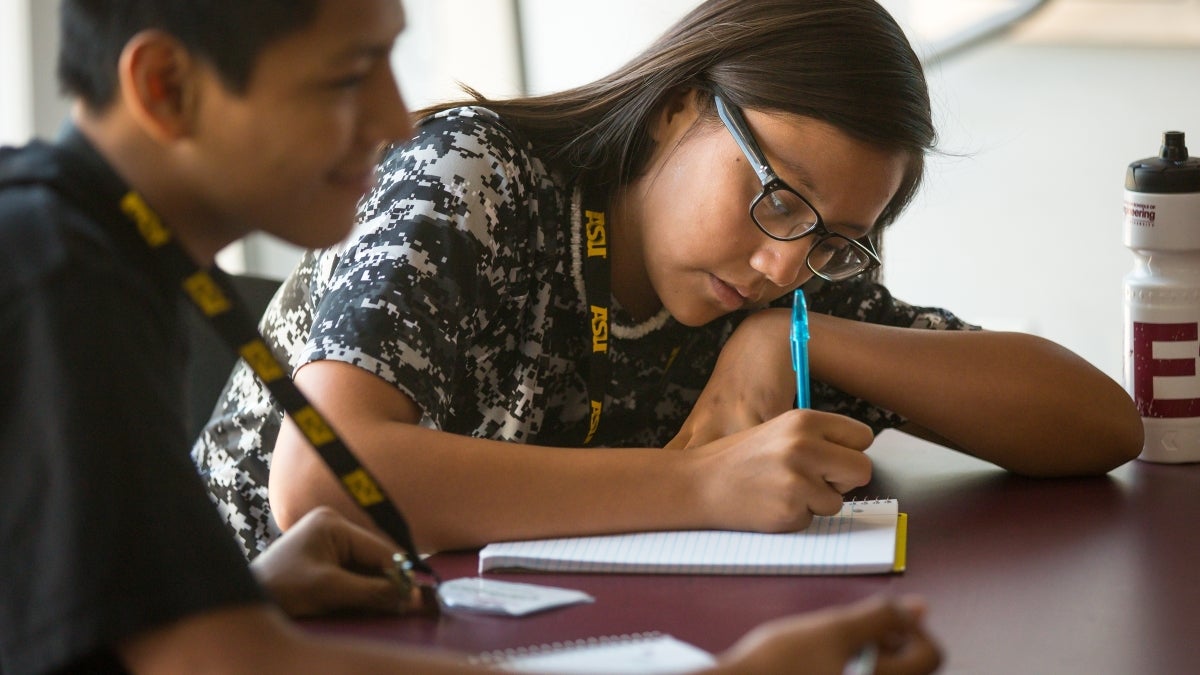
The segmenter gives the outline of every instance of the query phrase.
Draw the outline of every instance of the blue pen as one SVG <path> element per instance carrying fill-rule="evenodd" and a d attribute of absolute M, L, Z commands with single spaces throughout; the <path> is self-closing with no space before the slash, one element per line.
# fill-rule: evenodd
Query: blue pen
<path fill-rule="evenodd" d="M 797 383 L 797 408 L 810 408 L 810 386 L 808 352 L 809 328 L 806 301 L 803 291 L 798 288 L 794 292 L 791 330 L 790 335 L 792 361 Z M 877 645 L 870 644 L 860 650 L 846 665 L 842 675 L 873 675 L 876 669 L 878 654 Z"/>
<path fill-rule="evenodd" d="M 798 288 L 794 291 L 791 331 L 790 335 L 792 362 L 796 377 L 797 389 L 797 408 L 810 408 L 810 391 L 808 349 L 809 331 L 807 310 L 804 292 Z"/>

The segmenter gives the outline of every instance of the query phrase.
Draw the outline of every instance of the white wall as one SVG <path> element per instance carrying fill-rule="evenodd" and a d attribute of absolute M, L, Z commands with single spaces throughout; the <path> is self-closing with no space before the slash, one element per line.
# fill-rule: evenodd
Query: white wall
<path fill-rule="evenodd" d="M 609 73 L 645 47 L 677 20 L 699 4 L 701 0 L 606 0 L 599 2 L 576 0 L 518 0 L 521 11 L 530 93 L 539 93 L 560 90 L 592 80 Z M 990 30 L 997 22 L 1023 13 L 1039 0 L 879 0 L 906 30 L 918 54 L 931 53 L 954 46 L 964 39 L 977 37 L 981 31 Z"/>
<path fill-rule="evenodd" d="M 0 84 L 0 144 L 20 144 L 33 137 L 51 138 L 67 113 L 68 103 L 59 95 L 54 73 L 57 48 L 57 0 L 0 0 Z"/>
<path fill-rule="evenodd" d="M 522 31 L 524 37 L 528 92 L 536 94 L 562 90 L 594 80 L 614 70 L 647 46 L 673 23 L 698 4 L 699 0 L 605 0 L 594 2 L 563 0 L 520 0 Z"/>
<path fill-rule="evenodd" d="M 1162 130 L 1181 129 L 1189 133 L 1193 154 L 1200 154 L 1200 49 L 1184 48 L 1054 46 L 1007 41 L 993 44 L 932 69 L 929 75 L 943 151 L 965 156 L 932 157 L 924 191 L 887 236 L 885 281 L 900 298 L 952 308 L 966 318 L 992 327 L 1027 329 L 1066 345 L 1119 381 L 1122 349 L 1122 277 L 1132 266 L 1132 256 L 1121 244 L 1121 205 L 1125 167 L 1133 160 L 1157 154 Z"/>
<path fill-rule="evenodd" d="M 53 138 L 69 114 L 69 102 L 60 93 L 56 75 L 58 44 L 58 0 L 0 0 L 0 2 L 28 2 L 27 14 L 30 24 L 30 88 L 32 96 L 32 118 L 34 135 L 44 138 Z"/>
<path fill-rule="evenodd" d="M 0 145 L 22 143 L 32 135 L 32 110 L 29 102 L 31 98 L 28 5 L 14 0 L 1 0 L 0 5 L 0 83 L 4 83 L 0 91 Z"/>

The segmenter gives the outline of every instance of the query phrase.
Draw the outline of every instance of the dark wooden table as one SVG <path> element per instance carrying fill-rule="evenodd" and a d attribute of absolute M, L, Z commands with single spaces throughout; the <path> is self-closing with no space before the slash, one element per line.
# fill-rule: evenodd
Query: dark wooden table
<path fill-rule="evenodd" d="M 437 619 L 340 619 L 308 622 L 310 629 L 474 652 L 613 634 L 660 630 L 713 652 L 724 650 L 749 629 L 767 619 L 855 600 L 876 593 L 924 595 L 930 606 L 928 624 L 946 651 L 946 673 L 1148 674 L 1200 672 L 1200 465 L 1158 465 L 1134 461 L 1101 478 L 1040 480 L 1015 477 L 985 463 L 899 433 L 884 432 L 869 452 L 876 464 L 873 482 L 855 495 L 896 497 L 909 517 L 908 571 L 899 575 L 807 577 L 752 577 L 641 575 L 495 574 L 496 578 L 569 587 L 592 593 L 596 602 L 517 619 L 455 613 Z M 445 579 L 476 575 L 478 559 L 473 552 L 435 555 L 430 561 Z"/>

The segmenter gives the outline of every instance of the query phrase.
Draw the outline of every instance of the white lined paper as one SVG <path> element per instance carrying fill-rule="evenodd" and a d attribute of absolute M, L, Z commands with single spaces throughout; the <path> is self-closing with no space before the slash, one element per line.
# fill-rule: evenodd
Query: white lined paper
<path fill-rule="evenodd" d="M 656 632 L 645 634 L 610 636 L 488 652 L 471 658 L 472 663 L 516 672 L 547 673 L 598 674 L 615 675 L 619 673 L 663 675 L 690 672 L 716 664 L 716 659 L 706 651 L 668 635 Z"/>
<path fill-rule="evenodd" d="M 772 534 L 712 530 L 653 532 L 494 543 L 483 548 L 479 555 L 479 570 L 516 569 L 563 572 L 776 575 L 831 575 L 884 573 L 894 571 L 899 505 L 895 499 L 846 502 L 836 516 L 817 516 L 806 530 L 794 533 Z"/>

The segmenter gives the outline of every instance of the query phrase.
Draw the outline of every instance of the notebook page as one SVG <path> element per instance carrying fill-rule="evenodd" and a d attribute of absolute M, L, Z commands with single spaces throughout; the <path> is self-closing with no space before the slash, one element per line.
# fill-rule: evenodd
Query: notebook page
<path fill-rule="evenodd" d="M 725 531 L 678 531 L 551 539 L 490 544 L 480 551 L 480 571 L 504 568 L 519 568 L 544 571 L 577 572 L 780 575 L 785 574 L 863 574 L 891 572 L 895 561 L 898 509 L 896 500 L 847 501 L 838 516 L 816 517 L 808 529 L 798 533 L 771 534 Z"/>
<path fill-rule="evenodd" d="M 653 634 L 595 638 L 568 643 L 558 643 L 530 648 L 499 651 L 480 655 L 472 659 L 473 663 L 497 667 L 501 670 L 514 672 L 576 674 L 668 674 L 692 672 L 715 664 L 715 658 L 706 651 L 668 635 L 655 633 Z"/>

